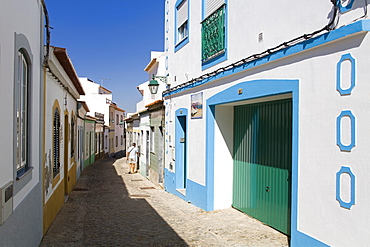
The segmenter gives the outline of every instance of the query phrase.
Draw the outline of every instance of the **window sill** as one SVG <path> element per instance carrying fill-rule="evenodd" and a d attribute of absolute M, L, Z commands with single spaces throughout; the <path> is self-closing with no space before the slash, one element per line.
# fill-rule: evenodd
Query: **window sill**
<path fill-rule="evenodd" d="M 17 174 L 16 180 L 20 180 L 27 176 L 34 168 L 35 167 L 28 167 L 30 168 L 26 171 L 24 171 L 19 174 Z"/>
<path fill-rule="evenodd" d="M 227 53 L 225 49 L 215 54 L 209 58 L 203 61 L 202 62 L 202 70 L 208 69 L 209 68 L 215 65 L 227 60 Z"/>
<path fill-rule="evenodd" d="M 189 43 L 189 36 L 186 37 L 179 42 L 175 45 L 175 52 L 177 52 L 179 50 L 188 43 Z"/>

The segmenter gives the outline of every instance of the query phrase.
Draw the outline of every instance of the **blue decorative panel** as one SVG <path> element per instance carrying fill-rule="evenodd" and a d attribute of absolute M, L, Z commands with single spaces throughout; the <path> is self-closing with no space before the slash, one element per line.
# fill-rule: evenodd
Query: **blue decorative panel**
<path fill-rule="evenodd" d="M 337 6 L 338 6 L 341 13 L 343 13 L 349 11 L 352 7 L 355 0 L 337 0 Z M 343 5 L 343 2 L 349 2 L 345 5 Z"/>
<path fill-rule="evenodd" d="M 351 167 L 346 167 L 342 166 L 340 170 L 337 172 L 336 177 L 336 199 L 340 204 L 341 207 L 349 209 L 355 204 L 355 176 L 352 172 L 350 168 Z M 350 184 L 351 188 L 350 190 L 351 194 L 351 198 L 350 202 L 344 202 L 341 198 L 340 194 L 341 190 L 341 184 L 340 180 L 341 176 L 343 173 L 347 173 L 350 177 L 351 179 Z"/>
<path fill-rule="evenodd" d="M 337 144 L 340 148 L 341 151 L 346 151 L 350 152 L 355 145 L 356 143 L 355 123 L 355 117 L 352 113 L 351 111 L 347 110 L 346 111 L 342 111 L 340 115 L 337 118 L 337 139 L 336 137 Z M 350 118 L 351 126 L 350 132 L 351 136 L 351 143 L 347 145 L 344 145 L 342 141 L 341 130 L 342 130 L 341 121 L 343 117 L 348 117 Z"/>
<path fill-rule="evenodd" d="M 337 86 L 337 90 L 342 96 L 345 95 L 349 95 L 351 94 L 354 87 L 355 87 L 356 81 L 356 63 L 354 58 L 349 53 L 344 55 L 343 54 L 337 65 L 337 83 L 336 88 Z M 350 86 L 348 89 L 343 89 L 341 84 L 342 80 L 341 75 L 342 67 L 342 63 L 345 61 L 349 61 L 351 64 L 351 74 L 350 81 L 351 79 Z"/>

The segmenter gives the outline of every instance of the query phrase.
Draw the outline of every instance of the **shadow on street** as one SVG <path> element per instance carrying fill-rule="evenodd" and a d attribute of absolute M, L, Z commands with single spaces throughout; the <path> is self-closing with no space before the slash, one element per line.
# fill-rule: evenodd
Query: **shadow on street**
<path fill-rule="evenodd" d="M 66 202 L 41 242 L 40 246 L 187 246 L 183 239 L 179 237 L 175 231 L 170 227 L 144 199 L 138 198 L 131 198 L 121 176 L 117 175 L 114 165 L 115 159 L 107 158 L 98 161 L 86 168 Z M 137 197 L 143 196 L 139 194 Z"/>

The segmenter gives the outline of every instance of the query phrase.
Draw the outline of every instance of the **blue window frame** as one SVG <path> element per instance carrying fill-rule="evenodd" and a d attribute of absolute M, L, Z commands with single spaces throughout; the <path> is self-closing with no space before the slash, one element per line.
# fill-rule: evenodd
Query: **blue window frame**
<path fill-rule="evenodd" d="M 203 0 L 202 23 L 202 52 L 201 56 L 203 70 L 213 66 L 223 61 L 227 60 L 227 0 Z"/>
<path fill-rule="evenodd" d="M 175 5 L 175 52 L 182 48 L 184 46 L 189 42 L 189 0 L 178 0 Z"/>

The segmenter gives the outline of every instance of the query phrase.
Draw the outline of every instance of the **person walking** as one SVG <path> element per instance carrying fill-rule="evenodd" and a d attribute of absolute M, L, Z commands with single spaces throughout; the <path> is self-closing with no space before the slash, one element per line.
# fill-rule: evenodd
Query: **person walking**
<path fill-rule="evenodd" d="M 135 173 L 136 164 L 137 162 L 138 148 L 136 147 L 136 143 L 133 143 L 132 146 L 129 147 L 127 151 L 126 158 L 129 162 L 129 174 Z"/>

